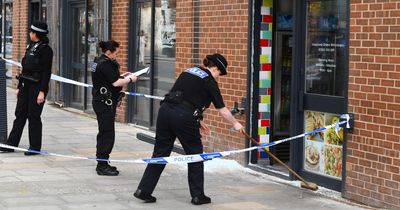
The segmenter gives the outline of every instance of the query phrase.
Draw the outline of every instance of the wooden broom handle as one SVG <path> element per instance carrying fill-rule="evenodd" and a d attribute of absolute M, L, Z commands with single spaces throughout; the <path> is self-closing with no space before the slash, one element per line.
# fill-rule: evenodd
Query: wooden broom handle
<path fill-rule="evenodd" d="M 300 180 L 308 185 L 308 182 L 299 175 L 287 165 L 274 155 L 265 148 L 264 147 L 265 152 L 270 156 L 276 161 L 286 168 L 288 170 L 295 176 Z M 244 135 L 256 145 L 259 146 L 259 143 L 253 138 L 248 134 L 245 132 L 243 132 Z"/>

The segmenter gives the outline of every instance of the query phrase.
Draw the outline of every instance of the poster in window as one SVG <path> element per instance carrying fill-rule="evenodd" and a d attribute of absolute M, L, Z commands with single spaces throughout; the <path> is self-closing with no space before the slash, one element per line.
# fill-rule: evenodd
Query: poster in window
<path fill-rule="evenodd" d="M 342 175 L 343 146 L 343 128 L 333 128 L 308 135 L 304 138 L 304 170 L 321 175 L 337 179 L 341 179 Z M 310 132 L 316 129 L 330 125 L 339 122 L 339 115 L 312 111 L 305 111 L 304 124 L 305 132 Z"/>

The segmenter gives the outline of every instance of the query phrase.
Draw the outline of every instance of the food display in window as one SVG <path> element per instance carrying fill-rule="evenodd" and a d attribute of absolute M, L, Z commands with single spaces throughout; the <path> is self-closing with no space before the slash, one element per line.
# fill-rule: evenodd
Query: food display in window
<path fill-rule="evenodd" d="M 329 144 L 338 145 L 342 145 L 343 141 L 343 134 L 344 132 L 342 127 L 341 126 L 337 132 L 335 128 L 328 129 L 325 133 L 325 141 Z M 340 122 L 339 121 L 339 117 L 338 117 L 334 116 L 336 117 L 331 117 L 331 119 L 328 117 L 327 116 L 326 123 L 328 125 Z"/>
<path fill-rule="evenodd" d="M 317 170 L 318 172 L 320 161 L 320 157 L 321 157 L 320 153 L 320 149 L 318 149 L 315 145 L 311 144 L 310 144 L 306 146 L 305 153 L 305 159 L 307 168 L 308 168 L 311 170 Z"/>
<path fill-rule="evenodd" d="M 318 133 L 308 134 L 304 139 L 304 169 L 310 172 L 337 179 L 342 179 L 342 167 L 343 151 L 342 147 L 344 139 L 344 129 L 340 126 L 338 130 L 334 127 Z M 339 115 L 313 111 L 305 111 L 305 132 L 308 133 L 316 129 L 331 125 L 339 122 Z"/>
<path fill-rule="evenodd" d="M 324 162 L 324 173 L 335 177 L 341 177 L 342 175 L 342 148 L 337 146 L 331 146 L 325 145 L 323 150 Z"/>
<path fill-rule="evenodd" d="M 306 132 L 309 132 L 322 127 L 324 126 L 324 114 L 320 112 L 306 112 Z M 318 140 L 322 141 L 324 136 L 324 132 L 318 132 L 320 133 L 315 133 L 307 136 L 306 138 L 312 140 Z"/>

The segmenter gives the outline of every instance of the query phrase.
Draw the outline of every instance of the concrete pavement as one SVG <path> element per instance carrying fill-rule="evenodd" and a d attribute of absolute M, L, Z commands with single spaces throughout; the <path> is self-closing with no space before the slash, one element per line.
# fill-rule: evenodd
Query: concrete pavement
<path fill-rule="evenodd" d="M 145 164 L 133 164 L 121 163 L 115 164 L 120 171 L 120 175 L 116 177 L 98 176 L 95 171 L 96 162 L 92 161 L 68 159 L 49 156 L 24 156 L 23 152 L 10 153 L 0 154 L 0 209 L 38 209 L 42 210 L 93 209 L 157 209 L 161 210 L 172 209 L 248 210 L 275 209 L 366 209 L 366 207 L 360 206 L 340 198 L 339 193 L 323 190 L 312 192 L 294 187 L 297 182 L 288 182 L 244 168 L 231 160 L 213 160 L 205 163 L 205 184 L 206 194 L 212 198 L 212 203 L 200 206 L 191 205 L 187 179 L 187 172 L 186 165 L 168 165 L 165 170 L 153 195 L 157 198 L 157 202 L 152 204 L 145 204 L 131 196 L 138 184 L 145 168 Z M 97 124 L 96 120 L 78 113 L 73 113 L 51 105 L 45 105 L 43 113 L 43 143 L 42 150 L 55 153 L 89 157 L 95 155 Z M 116 143 L 111 158 L 118 159 L 130 159 L 147 158 L 151 156 L 153 146 L 149 144 L 136 139 L 136 133 L 141 132 L 153 134 L 145 130 L 124 124 L 117 123 Z M 16 100 L 13 89 L 8 89 L 8 131 L 11 130 Z M 28 131 L 26 126 L 21 142 L 20 147 L 28 148 Z M 328 193 L 333 199 L 325 196 Z"/>

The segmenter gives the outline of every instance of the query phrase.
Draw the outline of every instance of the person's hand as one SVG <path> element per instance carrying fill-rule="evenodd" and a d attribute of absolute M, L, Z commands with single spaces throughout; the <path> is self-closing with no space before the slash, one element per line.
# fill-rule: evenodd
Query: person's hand
<path fill-rule="evenodd" d="M 19 95 L 19 91 L 21 90 L 17 89 L 16 91 L 16 95 L 17 99 Z"/>
<path fill-rule="evenodd" d="M 137 80 L 137 76 L 133 75 L 135 74 L 131 74 L 127 77 L 129 78 L 133 81 L 131 82 L 136 82 Z"/>
<path fill-rule="evenodd" d="M 205 134 L 208 135 L 210 134 L 210 130 L 205 123 L 201 120 L 200 123 L 200 131 Z"/>
<path fill-rule="evenodd" d="M 124 73 L 120 76 L 126 77 L 130 75 L 132 73 L 130 72 L 126 72 Z"/>
<path fill-rule="evenodd" d="M 45 97 L 45 95 L 43 91 L 40 91 L 37 98 L 37 104 L 40 105 L 43 103 L 44 103 Z"/>
<path fill-rule="evenodd" d="M 233 126 L 235 130 L 241 133 L 244 133 L 245 131 L 243 126 L 238 122 L 236 122 Z"/>

